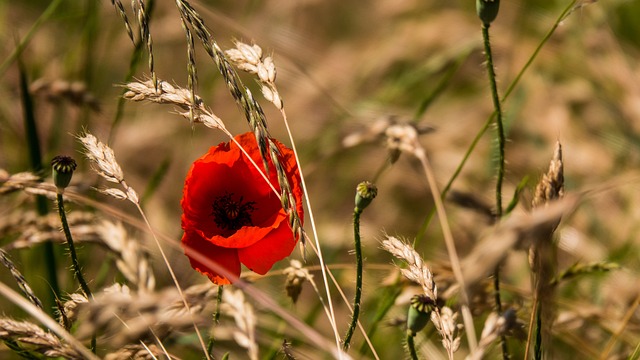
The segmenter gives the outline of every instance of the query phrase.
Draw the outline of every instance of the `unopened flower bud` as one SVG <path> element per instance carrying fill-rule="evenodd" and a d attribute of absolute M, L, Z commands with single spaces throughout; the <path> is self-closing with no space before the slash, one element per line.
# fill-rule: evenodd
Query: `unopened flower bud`
<path fill-rule="evenodd" d="M 365 209 L 372 201 L 377 195 L 377 187 L 372 183 L 368 181 L 364 181 L 358 184 L 355 198 L 355 205 L 357 210 L 361 211 Z"/>
<path fill-rule="evenodd" d="M 74 159 L 68 156 L 56 156 L 51 160 L 53 180 L 55 184 L 59 191 L 61 191 L 68 186 L 71 180 L 73 173 L 77 166 L 77 165 Z"/>
<path fill-rule="evenodd" d="M 431 312 L 435 309 L 435 301 L 423 294 L 419 294 L 412 297 L 411 299 L 407 317 L 407 331 L 411 333 L 413 337 L 426 326 L 430 319 Z"/>
<path fill-rule="evenodd" d="M 499 10 L 500 0 L 476 0 L 476 7 L 477 13 L 483 24 L 488 25 L 496 19 Z"/>

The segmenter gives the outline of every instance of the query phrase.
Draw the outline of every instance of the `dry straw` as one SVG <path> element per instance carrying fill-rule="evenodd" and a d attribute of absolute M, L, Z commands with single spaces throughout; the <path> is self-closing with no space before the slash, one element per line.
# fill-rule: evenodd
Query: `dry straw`
<path fill-rule="evenodd" d="M 451 308 L 445 306 L 438 311 L 433 311 L 431 314 L 431 320 L 435 327 L 442 337 L 442 344 L 447 353 L 449 359 L 453 359 L 455 352 L 459 349 L 461 341 L 459 331 L 463 325 L 457 323 L 458 313 L 453 311 Z"/>
<path fill-rule="evenodd" d="M 67 359 L 86 359 L 83 355 L 68 345 L 64 343 L 57 337 L 51 333 L 45 331 L 38 326 L 32 323 L 24 321 L 18 321 L 6 318 L 0 318 L 0 339 L 5 341 L 14 343 L 20 348 L 44 355 L 48 357 L 61 357 Z"/>
<path fill-rule="evenodd" d="M 400 268 L 401 274 L 407 278 L 407 279 L 416 283 L 422 287 L 424 294 L 434 301 L 437 299 L 437 287 L 434 281 L 433 276 L 427 265 L 423 261 L 421 256 L 409 245 L 402 241 L 392 236 L 388 236 L 382 243 L 383 249 L 390 253 L 394 256 L 405 261 L 408 265 L 408 269 Z"/>
<path fill-rule="evenodd" d="M 254 360 L 258 360 L 258 346 L 255 337 L 255 331 L 257 320 L 252 306 L 245 301 L 244 294 L 241 290 L 229 289 L 225 289 L 223 296 L 222 310 L 223 314 L 228 315 L 233 317 L 235 321 L 237 329 L 233 331 L 233 337 L 236 343 L 247 350 L 249 359 Z"/>
<path fill-rule="evenodd" d="M 152 341 L 155 337 L 163 338 L 176 331 L 189 330 L 193 325 L 192 320 L 175 288 L 169 288 L 162 291 L 133 293 L 127 286 L 116 284 L 95 295 L 95 300 L 89 303 L 77 302 L 75 310 L 79 315 L 80 320 L 77 336 L 81 338 L 98 331 L 106 336 L 105 341 L 113 347 L 117 347 L 141 341 Z M 195 315 L 204 309 L 207 303 L 213 303 L 215 291 L 211 294 L 209 286 L 205 292 L 203 287 L 184 292 L 185 297 L 190 304 L 191 314 Z M 204 321 L 202 317 L 197 317 L 198 322 Z"/>
<path fill-rule="evenodd" d="M 0 261 L 10 272 L 12 276 L 15 280 L 18 286 L 22 292 L 26 295 L 30 302 L 42 310 L 44 308 L 42 303 L 33 291 L 20 271 L 16 267 L 12 260 L 10 259 L 8 255 L 4 250 L 0 249 Z"/>

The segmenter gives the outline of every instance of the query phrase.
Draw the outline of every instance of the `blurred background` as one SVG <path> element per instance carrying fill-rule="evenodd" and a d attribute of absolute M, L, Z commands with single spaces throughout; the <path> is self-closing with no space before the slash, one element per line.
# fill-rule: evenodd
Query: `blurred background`
<path fill-rule="evenodd" d="M 322 0 L 276 1 L 193 1 L 223 50 L 232 47 L 234 39 L 259 45 L 274 58 L 278 73 L 276 82 L 298 146 L 323 249 L 329 264 L 353 264 L 351 214 L 356 184 L 373 179 L 388 159 L 383 137 L 376 134 L 376 126 L 392 122 L 411 122 L 434 130 L 420 136 L 442 188 L 449 180 L 493 110 L 485 68 L 480 27 L 473 1 L 402 0 L 352 1 Z M 614 0 L 604 2 L 580 1 L 559 25 L 503 106 L 508 140 L 504 203 L 508 204 L 518 183 L 529 177 L 517 211 L 529 211 L 533 188 L 547 168 L 557 140 L 563 145 L 566 193 L 578 192 L 615 180 L 613 189 L 589 197 L 559 229 L 559 269 L 580 261 L 614 261 L 624 269 L 562 289 L 560 311 L 599 307 L 597 312 L 558 329 L 560 355 L 579 349 L 585 357 L 596 352 L 615 327 L 605 320 L 621 317 L 640 292 L 639 194 L 636 170 L 640 160 L 640 2 Z M 86 129 L 113 148 L 129 184 L 142 193 L 150 189 L 144 205 L 155 229 L 177 240 L 180 236 L 180 201 L 184 179 L 190 164 L 210 147 L 227 140 L 224 134 L 190 123 L 167 106 L 118 101 L 129 73 L 142 80 L 149 76 L 146 54 L 131 68 L 134 47 L 115 8 L 107 1 L 4 1 L 0 3 L 0 168 L 12 173 L 30 170 L 19 87 L 18 56 L 24 65 L 33 97 L 44 162 L 61 153 L 75 156 L 81 170 L 74 177 L 75 190 L 88 193 L 98 180 L 82 157 L 74 135 Z M 416 160 L 404 155 L 375 180 L 380 194 L 362 217 L 366 262 L 371 265 L 390 265 L 390 256 L 378 249 L 384 232 L 414 240 L 433 206 L 427 182 Z M 570 1 L 502 1 L 499 16 L 490 28 L 499 92 L 503 95 Z M 177 9 L 172 1 L 153 1 L 150 23 L 157 75 L 165 81 L 187 87 L 187 48 Z M 472 195 L 489 206 L 494 206 L 496 148 L 494 127 L 487 129 L 451 189 Z M 197 45 L 198 92 L 204 101 L 235 135 L 250 130 L 207 54 Z M 448 202 L 449 219 L 462 257 L 472 249 L 481 232 L 489 226 L 482 216 Z M 515 253 L 505 266 L 506 304 L 526 308 L 520 293 L 530 288 L 526 253 Z M 416 249 L 430 262 L 447 262 L 438 221 L 431 221 Z M 365 272 L 365 307 L 375 308 L 375 290 L 392 268 L 374 266 Z M 272 136 L 289 144 L 279 111 L 263 100 Z M 187 282 L 204 281 L 193 272 L 179 249 L 170 250 L 179 274 Z M 1 198 L 0 218 L 7 218 L 24 207 L 29 198 Z M 317 299 L 310 289 L 293 311 L 303 316 L 317 310 Z M 263 290 L 280 298 L 282 279 L 277 277 L 258 281 Z M 640 339 L 637 310 L 623 341 L 629 346 Z M 354 275 L 349 271 L 335 271 L 350 298 Z M 38 286 L 46 288 L 36 263 L 25 271 Z M 585 322 L 598 325 L 599 332 L 572 335 Z M 87 246 L 82 257 L 105 257 L 104 253 Z M 129 205 L 98 197 L 124 211 L 134 213 Z M 160 285 L 169 284 L 159 263 L 155 266 Z M 21 235 L 4 230 L 3 246 Z M 374 341 L 401 334 L 385 328 Z M 243 78 L 255 95 L 260 89 L 249 76 Z M 380 356 L 390 356 L 399 349 L 380 347 Z M 87 273 L 99 270 L 99 262 L 86 263 Z M 365 326 L 376 313 L 371 309 L 362 315 Z M 73 290 L 73 282 L 68 274 L 63 288 Z M 17 45 L 27 37 L 23 51 L 16 57 Z M 11 314 L 13 306 L 3 301 L 2 311 Z M 317 326 L 330 334 L 323 318 Z"/>

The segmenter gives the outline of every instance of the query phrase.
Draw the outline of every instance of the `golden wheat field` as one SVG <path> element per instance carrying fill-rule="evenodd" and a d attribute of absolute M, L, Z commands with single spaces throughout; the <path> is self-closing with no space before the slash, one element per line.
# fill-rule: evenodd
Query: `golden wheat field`
<path fill-rule="evenodd" d="M 551 1 L 319 0 L 282 1 L 136 0 L 94 1 L 0 1 L 0 311 L 0 358 L 5 359 L 551 359 L 640 359 L 640 32 L 640 3 L 632 1 L 558 0 Z"/>

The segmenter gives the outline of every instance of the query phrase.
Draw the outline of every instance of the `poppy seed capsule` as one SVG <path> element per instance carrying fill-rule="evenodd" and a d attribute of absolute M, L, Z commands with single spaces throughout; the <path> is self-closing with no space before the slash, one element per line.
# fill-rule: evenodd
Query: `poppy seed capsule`
<path fill-rule="evenodd" d="M 51 163 L 52 167 L 52 174 L 54 183 L 58 190 L 62 190 L 68 186 L 71 180 L 73 173 L 77 166 L 77 165 L 74 159 L 68 156 L 57 156 L 52 159 Z"/>
<path fill-rule="evenodd" d="M 435 302 L 427 296 L 423 294 L 419 294 L 412 297 L 411 299 L 407 317 L 407 331 L 413 336 L 414 336 L 425 327 L 430 319 L 431 312 L 435 309 Z"/>
<path fill-rule="evenodd" d="M 377 187 L 372 183 L 368 181 L 364 181 L 358 184 L 355 199 L 355 206 L 358 211 L 363 211 L 372 201 L 377 195 Z"/>
<path fill-rule="evenodd" d="M 476 0 L 476 7 L 477 13 L 483 24 L 488 25 L 496 19 L 499 10 L 500 0 Z"/>

